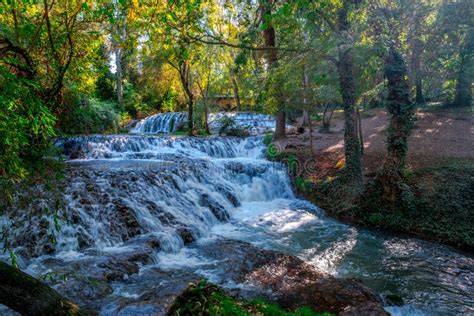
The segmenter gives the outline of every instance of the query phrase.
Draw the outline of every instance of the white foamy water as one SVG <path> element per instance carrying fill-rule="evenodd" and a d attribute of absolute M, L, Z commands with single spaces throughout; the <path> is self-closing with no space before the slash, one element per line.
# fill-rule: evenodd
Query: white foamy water
<path fill-rule="evenodd" d="M 257 135 L 274 131 L 275 127 L 275 119 L 273 116 L 259 113 L 247 112 L 220 112 L 209 114 L 208 119 L 210 132 L 214 134 L 218 134 L 224 119 L 229 119 L 233 122 L 233 126 L 237 128 L 244 129 L 251 135 Z M 169 133 L 176 132 L 179 127 L 181 127 L 187 123 L 187 112 L 170 112 L 168 113 L 159 113 L 148 117 L 138 122 L 134 128 L 130 130 L 130 133 L 145 134 L 150 134 Z"/>

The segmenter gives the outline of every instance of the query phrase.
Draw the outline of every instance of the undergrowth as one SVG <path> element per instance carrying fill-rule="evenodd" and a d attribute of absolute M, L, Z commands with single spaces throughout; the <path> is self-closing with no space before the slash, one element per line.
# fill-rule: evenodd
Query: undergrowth
<path fill-rule="evenodd" d="M 169 316 L 194 315 L 211 316 L 215 315 L 224 316 L 244 316 L 251 315 L 274 316 L 315 316 L 319 315 L 323 316 L 332 315 L 328 313 L 317 313 L 309 308 L 304 307 L 292 312 L 285 311 L 277 306 L 261 300 L 250 300 L 252 301 L 239 300 L 231 296 L 218 287 L 200 280 L 197 284 L 191 284 L 185 292 L 179 297 L 178 297 L 168 313 Z"/>

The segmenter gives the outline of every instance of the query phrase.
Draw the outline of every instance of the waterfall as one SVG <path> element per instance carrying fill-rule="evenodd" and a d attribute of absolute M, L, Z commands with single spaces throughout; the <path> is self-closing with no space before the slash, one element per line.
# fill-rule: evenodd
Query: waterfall
<path fill-rule="evenodd" d="M 161 113 L 154 115 L 148 117 L 138 122 L 136 126 L 129 132 L 134 133 L 144 133 L 148 134 L 165 133 L 176 132 L 180 125 L 185 123 L 187 119 L 187 113 L 183 112 L 170 112 L 168 113 Z"/>
<path fill-rule="evenodd" d="M 247 130 L 250 135 L 256 135 L 274 131 L 275 127 L 275 119 L 273 116 L 259 113 L 247 112 L 220 112 L 216 113 L 211 113 L 209 116 L 209 128 L 212 133 L 218 133 L 222 123 L 223 118 L 229 118 L 233 120 L 235 127 Z"/>
<path fill-rule="evenodd" d="M 469 313 L 468 305 L 472 303 L 472 258 L 438 245 L 405 237 L 388 236 L 345 225 L 327 217 L 315 205 L 294 196 L 285 166 L 265 160 L 265 147 L 261 136 L 241 138 L 211 136 L 207 138 L 146 135 L 95 135 L 58 139 L 55 144 L 64 153 L 66 168 L 59 192 L 52 192 L 44 187 L 36 186 L 19 197 L 21 209 L 8 209 L 0 218 L 0 231 L 8 230 L 16 222 L 10 239 L 23 269 L 37 276 L 52 272 L 71 274 L 78 273 L 97 278 L 108 291 L 81 294 L 88 285 L 80 279 L 58 286 L 84 305 L 92 304 L 105 315 L 116 315 L 119 308 L 149 294 L 167 297 L 164 289 L 179 283 L 184 286 L 191 281 L 190 275 L 207 278 L 217 283 L 227 285 L 226 255 L 232 256 L 231 248 L 224 248 L 225 256 L 217 256 L 213 249 L 220 239 L 244 241 L 257 246 L 295 255 L 321 270 L 334 275 L 360 278 L 367 285 L 384 294 L 402 297 L 406 305 L 400 309 L 391 307 L 391 312 L 411 312 Z M 167 118 L 163 115 L 146 119 L 135 129 L 145 133 L 171 128 L 170 118 L 178 114 L 170 114 Z M 246 118 L 236 122 L 260 121 L 260 126 L 271 124 L 259 115 L 241 114 Z M 59 218 L 50 217 L 58 194 L 61 198 Z M 56 243 L 51 243 L 50 233 L 55 233 Z M 136 307 L 139 312 L 147 313 L 146 307 Z M 53 232 L 56 224 L 61 226 L 60 232 Z"/>
<path fill-rule="evenodd" d="M 265 149 L 260 138 L 225 138 L 221 137 L 201 138 L 165 136 L 161 137 L 126 135 L 109 135 L 105 136 L 88 136 L 57 140 L 56 144 L 69 159 L 64 196 L 66 203 L 64 213 L 72 215 L 67 219 L 75 225 L 65 225 L 59 236 L 55 251 L 79 251 L 90 247 L 100 249 L 112 247 L 139 236 L 153 237 L 159 242 L 161 251 L 176 252 L 188 242 L 208 235 L 213 226 L 221 222 L 228 222 L 235 209 L 246 202 L 269 201 L 280 198 L 293 198 L 289 180 L 282 165 L 269 162 L 263 159 Z M 44 244 L 39 243 L 33 253 L 44 254 Z"/>
<path fill-rule="evenodd" d="M 274 131 L 275 127 L 275 119 L 273 116 L 259 113 L 249 112 L 219 112 L 209 114 L 208 120 L 211 133 L 216 134 L 218 133 L 224 118 L 229 118 L 234 122 L 234 127 L 246 130 L 252 136 Z M 167 113 L 161 113 L 150 116 L 138 122 L 134 128 L 129 132 L 140 134 L 152 134 L 176 132 L 179 126 L 185 123 L 187 119 L 187 113 L 183 112 L 171 112 Z"/>

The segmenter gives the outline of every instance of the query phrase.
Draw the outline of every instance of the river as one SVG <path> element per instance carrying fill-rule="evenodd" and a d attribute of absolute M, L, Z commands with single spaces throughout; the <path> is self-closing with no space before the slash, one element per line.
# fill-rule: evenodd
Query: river
<path fill-rule="evenodd" d="M 230 239 L 248 242 L 256 246 L 297 256 L 321 271 L 340 277 L 353 277 L 383 296 L 399 302 L 398 306 L 387 306 L 386 310 L 396 315 L 450 315 L 474 313 L 474 260 L 472 256 L 441 245 L 412 238 L 388 235 L 346 225 L 327 216 L 316 206 L 295 196 L 289 178 L 283 165 L 267 161 L 262 137 L 237 138 L 212 136 L 207 138 L 198 138 L 143 134 L 86 136 L 60 140 L 56 144 L 62 148 L 67 158 L 65 187 L 61 193 L 65 203 L 63 210 L 69 215 L 62 222 L 55 249 L 46 248 L 45 235 L 41 229 L 25 222 L 17 231 L 19 262 L 26 271 L 37 276 L 54 273 L 72 276 L 74 270 L 93 275 L 114 264 L 124 270 L 122 277 L 112 278 L 101 293 L 94 289 L 66 287 L 64 279 L 57 288 L 64 289 L 66 294 L 77 293 L 77 302 L 94 302 L 103 315 L 115 315 L 129 303 L 142 298 L 156 283 L 152 271 L 161 271 L 155 278 L 164 282 L 161 292 L 177 279 L 196 275 L 230 288 L 244 287 L 227 278 L 223 268 L 226 262 L 206 251 L 219 241 Z M 137 315 L 149 312 L 149 305 L 126 310 Z M 146 260 L 129 259 L 131 255 L 141 256 L 141 248 L 149 249 Z M 46 197 L 33 203 L 39 207 L 49 203 Z M 136 267 L 127 267 L 126 260 L 139 261 Z M 30 244 L 22 247 L 21 240 L 28 240 Z"/>

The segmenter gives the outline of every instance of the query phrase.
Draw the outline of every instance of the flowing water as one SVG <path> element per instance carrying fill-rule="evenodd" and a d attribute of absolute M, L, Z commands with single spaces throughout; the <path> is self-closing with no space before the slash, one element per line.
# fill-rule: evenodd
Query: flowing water
<path fill-rule="evenodd" d="M 230 118 L 235 126 L 236 127 L 246 129 L 250 135 L 257 135 L 274 130 L 275 120 L 273 116 L 258 113 L 246 112 L 219 112 L 209 114 L 208 120 L 209 128 L 212 133 L 218 133 L 224 118 Z M 130 132 L 132 133 L 149 134 L 166 133 L 175 132 L 187 121 L 187 113 L 183 112 L 170 112 L 168 113 L 160 113 L 146 118 L 138 122 L 134 128 Z"/>
<path fill-rule="evenodd" d="M 325 216 L 321 210 L 308 202 L 295 197 L 286 171 L 282 165 L 265 160 L 265 148 L 259 136 L 242 139 L 217 137 L 200 138 L 142 135 L 111 135 L 72 138 L 56 142 L 67 156 L 66 184 L 63 191 L 68 222 L 63 224 L 54 249 L 49 249 L 42 240 L 41 225 L 33 228 L 26 223 L 17 229 L 18 250 L 21 265 L 30 273 L 38 275 L 61 271 L 67 267 L 82 269 L 90 262 L 92 268 L 84 272 L 94 274 L 97 269 L 107 268 L 110 264 L 122 267 L 120 262 L 107 259 L 120 254 L 132 261 L 141 256 L 141 249 L 148 248 L 151 259 L 138 264 L 138 273 L 114 281 L 98 307 L 104 315 L 116 315 L 119 302 L 145 297 L 148 290 L 160 291 L 165 298 L 173 278 L 188 278 L 190 273 L 231 288 L 242 286 L 226 278 L 223 259 L 210 256 L 208 249 L 224 238 L 245 241 L 260 247 L 296 255 L 320 270 L 340 277 L 355 277 L 380 294 L 404 301 L 401 307 L 386 307 L 391 313 L 405 315 L 449 315 L 474 313 L 474 258 L 447 247 L 411 238 L 389 236 L 345 225 Z M 80 288 L 76 299 L 85 301 L 90 300 L 88 289 Z M 132 314 L 145 314 L 147 307 L 127 311 Z M 36 200 L 33 209 L 48 203 L 44 200 Z M 159 282 L 154 279 L 154 268 L 160 268 Z M 22 240 L 29 240 L 30 246 L 21 245 Z M 135 269 L 124 264 L 124 271 Z"/>

